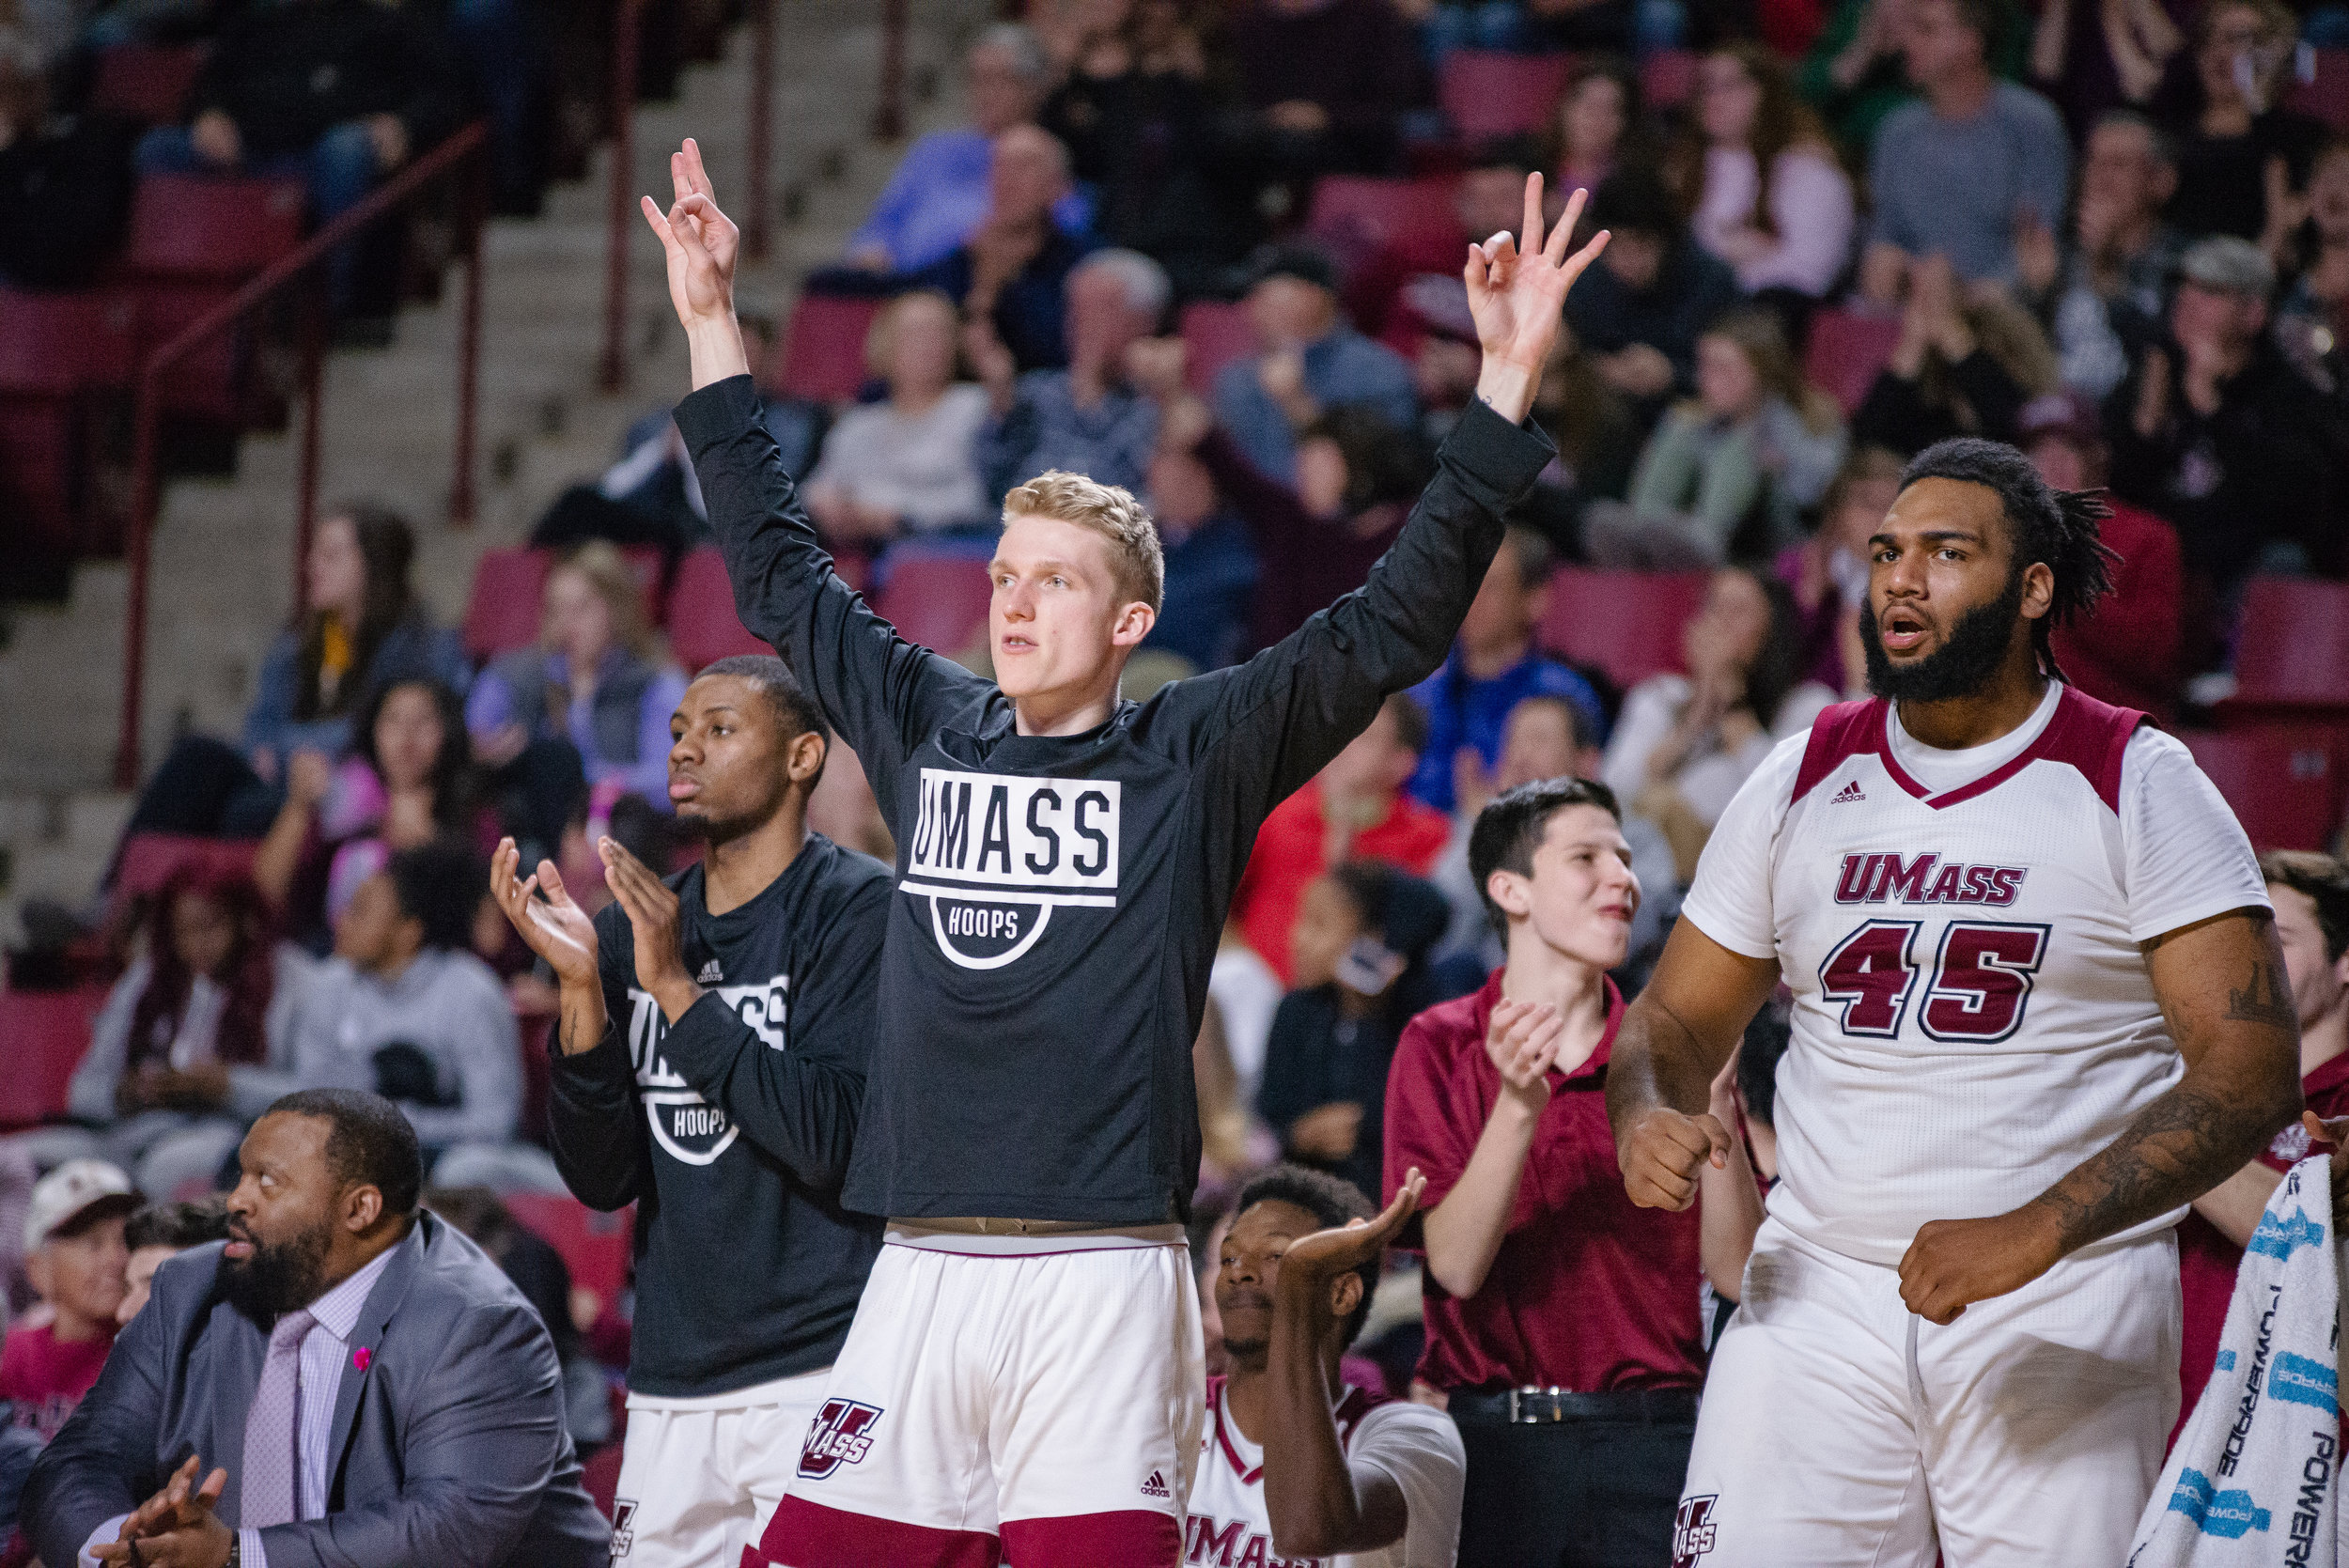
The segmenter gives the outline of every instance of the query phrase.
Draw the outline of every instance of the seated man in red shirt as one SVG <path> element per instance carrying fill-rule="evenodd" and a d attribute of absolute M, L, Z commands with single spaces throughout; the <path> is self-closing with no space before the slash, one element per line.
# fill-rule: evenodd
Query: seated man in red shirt
<path fill-rule="evenodd" d="M 2299 1026 L 2303 1095 L 2309 1111 L 2326 1121 L 2349 1115 L 2349 866 L 2331 855 L 2277 850 L 2260 858 Z M 2313 1151 L 2304 1122 L 2295 1122 L 2279 1133 L 2263 1154 L 2199 1200 L 2176 1229 L 2184 1305 L 2179 1417 L 2170 1436 L 2173 1442 L 2211 1377 L 2243 1250 L 2286 1170 Z M 2337 1168 L 2345 1157 L 2335 1150 Z"/>
<path fill-rule="evenodd" d="M 13 1424 L 35 1430 L 44 1441 L 53 1437 L 98 1379 L 117 1330 L 116 1312 L 127 1290 L 126 1217 L 141 1203 L 129 1177 L 116 1166 L 93 1158 L 65 1161 L 33 1188 L 25 1223 L 26 1266 L 32 1284 L 48 1312 L 44 1320 L 11 1327 L 0 1348 L 0 1398 L 11 1402 Z"/>
<path fill-rule="evenodd" d="M 1502 794 L 1484 810 L 1470 837 L 1470 869 L 1508 959 L 1478 993 L 1422 1013 L 1401 1037 L 1386 1094 L 1384 1188 L 1392 1197 L 1413 1167 L 1423 1172 L 1426 1347 L 1417 1377 L 1443 1396 L 1462 1436 L 1468 1461 L 1459 1561 L 1612 1568 L 1667 1561 L 1702 1383 L 1699 1213 L 1637 1210 L 1623 1190 L 1604 1102 L 1605 1071 L 1625 1004 L 1607 972 L 1623 961 L 1641 893 L 1612 793 L 1594 782 L 1567 779 L 1532 783 Z"/>
<path fill-rule="evenodd" d="M 1274 809 L 1264 823 L 1232 904 L 1232 915 L 1252 946 L 1280 976 L 1284 986 L 1292 984 L 1290 935 L 1304 889 L 1327 869 L 1353 859 L 1378 861 L 1423 878 L 1445 846 L 1451 831 L 1446 817 L 1402 793 L 1418 764 L 1428 728 L 1424 714 L 1410 696 L 1398 692 L 1387 698 L 1377 718 L 1309 783 Z"/>

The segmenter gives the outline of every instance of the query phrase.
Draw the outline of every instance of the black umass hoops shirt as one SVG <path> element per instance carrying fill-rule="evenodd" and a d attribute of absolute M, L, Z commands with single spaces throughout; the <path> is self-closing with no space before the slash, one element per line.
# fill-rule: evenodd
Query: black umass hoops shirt
<path fill-rule="evenodd" d="M 721 916 L 708 913 L 700 864 L 666 879 L 679 898 L 682 957 L 706 992 L 671 1028 L 654 999 L 636 984 L 632 926 L 616 902 L 596 917 L 599 967 L 611 1027 L 589 1051 L 567 1057 L 554 1041 L 550 1143 L 565 1180 L 581 1201 L 607 1211 L 636 1202 L 637 1330 L 631 1341 L 630 1388 L 668 1398 L 719 1395 L 833 1364 L 881 1240 L 877 1219 L 846 1211 L 840 1200 L 863 1094 L 891 884 L 887 867 L 811 832 L 791 865 L 755 897 Z"/>
<path fill-rule="evenodd" d="M 1554 454 L 1552 443 L 1473 401 L 1440 454 L 1438 474 L 1367 583 L 1248 663 L 1174 683 L 1080 737 L 1022 737 L 997 686 L 902 638 L 831 569 L 743 375 L 699 390 L 677 408 L 746 628 L 773 645 L 860 757 L 900 846 L 866 1094 L 844 1201 L 856 1210 L 896 1218 L 996 1217 L 1111 1224 L 1158 1223 L 1187 1214 L 1200 1154 L 1190 1058 L 1228 903 L 1264 817 L 1368 725 L 1383 699 L 1438 668 L 1501 540 L 1504 516 Z"/>

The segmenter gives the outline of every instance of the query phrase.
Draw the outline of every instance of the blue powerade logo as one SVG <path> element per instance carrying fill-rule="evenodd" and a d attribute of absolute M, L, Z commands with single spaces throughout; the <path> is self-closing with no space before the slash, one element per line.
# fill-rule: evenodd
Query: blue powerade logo
<path fill-rule="evenodd" d="M 2168 1504 L 2168 1511 L 2184 1514 L 2205 1534 L 2227 1539 L 2237 1539 L 2253 1530 L 2266 1531 L 2271 1524 L 2270 1511 L 2254 1506 L 2249 1492 L 2239 1489 L 2217 1491 L 2208 1478 L 2197 1469 L 2183 1469 L 2176 1490 Z"/>
<path fill-rule="evenodd" d="M 2308 1358 L 2287 1352 L 2278 1354 L 2268 1376 L 2266 1391 L 2271 1400 L 2304 1404 L 2335 1417 L 2340 1416 L 2338 1371 Z"/>
<path fill-rule="evenodd" d="M 2264 1214 L 2245 1249 L 2247 1252 L 2262 1254 L 2280 1261 L 2288 1259 L 2299 1247 L 2321 1247 L 2325 1238 L 2325 1228 L 2302 1214 L 2295 1214 L 2287 1221 L 2279 1222 L 2275 1215 Z"/>

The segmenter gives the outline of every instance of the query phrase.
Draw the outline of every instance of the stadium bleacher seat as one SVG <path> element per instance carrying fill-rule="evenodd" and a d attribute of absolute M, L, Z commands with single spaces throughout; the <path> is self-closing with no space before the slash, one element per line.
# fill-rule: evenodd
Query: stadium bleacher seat
<path fill-rule="evenodd" d="M 2182 737 L 2197 761 L 2232 808 L 2256 849 L 2320 849 L 2327 844 L 2342 817 L 2344 771 L 2338 749 L 2328 737 L 2295 724 L 2269 723 L 2218 731 L 2186 732 Z"/>
<path fill-rule="evenodd" d="M 1552 575 L 1548 611 L 1536 635 L 1541 645 L 1572 661 L 1602 669 L 1625 691 L 1650 675 L 1682 669 L 1681 629 L 1703 600 L 1709 580 L 1706 572 L 1646 573 L 1564 567 Z"/>
<path fill-rule="evenodd" d="M 1661 50 L 1648 55 L 1640 66 L 1641 101 L 1648 112 L 1675 109 L 1688 102 L 1694 94 L 1699 55 L 1688 50 Z"/>
<path fill-rule="evenodd" d="M 2221 710 L 2232 714 L 2291 709 L 2307 716 L 2349 719 L 2349 584 L 2314 580 L 2263 576 L 2253 578 L 2245 589 L 2234 663 L 2237 688 Z"/>
<path fill-rule="evenodd" d="M 0 991 L 0 1044 L 5 1046 L 8 1070 L 0 1076 L 0 1127 L 21 1128 L 61 1118 L 67 1113 L 70 1078 L 89 1047 L 92 1024 L 108 993 L 102 988 L 90 987 L 60 992 Z"/>
<path fill-rule="evenodd" d="M 249 874 L 258 850 L 258 841 L 217 839 L 163 832 L 143 831 L 132 835 L 124 842 L 110 893 L 110 909 L 118 916 L 137 901 L 152 895 L 185 866 L 194 863 L 224 875 Z"/>
<path fill-rule="evenodd" d="M 968 646 L 986 626 L 991 592 L 985 563 L 967 551 L 931 552 L 917 545 L 900 545 L 892 550 L 886 561 L 886 575 L 874 600 L 874 609 L 895 627 L 901 636 L 951 657 Z"/>
<path fill-rule="evenodd" d="M 740 625 L 723 559 L 714 546 L 690 551 L 679 561 L 669 594 L 666 626 L 672 654 L 688 672 L 695 672 L 722 658 L 743 654 L 770 654 L 774 651 Z"/>
<path fill-rule="evenodd" d="M 538 636 L 544 582 L 558 553 L 550 550 L 511 547 L 486 551 L 475 567 L 462 623 L 462 638 L 468 653 L 478 661 L 535 643 Z M 648 621 L 658 622 L 661 602 L 662 557 L 652 547 L 630 546 L 620 551 L 644 592 Z"/>
<path fill-rule="evenodd" d="M 134 198 L 123 273 L 138 309 L 140 335 L 149 349 L 161 347 L 273 262 L 300 247 L 307 202 L 302 184 L 280 179 L 149 175 L 141 177 Z M 196 349 L 163 377 L 164 408 L 234 427 L 248 424 L 256 413 L 249 392 L 250 334 L 233 329 Z"/>
<path fill-rule="evenodd" d="M 210 53 L 204 45 L 154 45 L 132 43 L 107 47 L 97 54 L 90 95 L 90 107 L 151 125 L 179 123 L 183 117 L 184 107 Z"/>
<path fill-rule="evenodd" d="M 563 1257 L 574 1285 L 594 1291 L 606 1303 L 615 1300 L 626 1283 L 632 1255 L 634 1206 L 609 1213 L 595 1210 L 567 1194 L 516 1192 L 505 1195 L 503 1200 L 517 1220 L 552 1246 Z"/>
<path fill-rule="evenodd" d="M 93 394 L 130 384 L 137 346 L 135 315 L 126 302 L 105 293 L 39 294 L 0 289 L 0 495 L 14 517 L 9 533 L 69 552 L 84 543 L 87 512 L 82 502 L 82 480 L 95 438 Z"/>
<path fill-rule="evenodd" d="M 1446 54 L 1438 71 L 1438 101 L 1460 138 L 1472 143 L 1489 138 L 1546 131 L 1573 64 L 1571 54 L 1522 54 L 1463 48 Z"/>
<path fill-rule="evenodd" d="M 1876 318 L 1833 308 L 1817 311 L 1810 321 L 1803 365 L 1810 381 L 1834 397 L 1847 416 L 1858 409 L 1876 378 L 1889 361 L 1899 339 L 1900 324 L 1898 318 Z"/>
<path fill-rule="evenodd" d="M 1190 388 L 1201 396 L 1211 396 L 1216 376 L 1226 364 L 1255 354 L 1257 342 L 1243 304 L 1197 300 L 1182 307 L 1178 333 L 1188 349 L 1187 376 Z"/>
<path fill-rule="evenodd" d="M 817 402 L 840 403 L 853 400 L 869 377 L 863 350 L 872 322 L 888 302 L 879 299 L 805 295 L 795 305 L 786 331 L 780 369 L 772 380 L 778 391 Z"/>
<path fill-rule="evenodd" d="M 2286 106 L 2322 120 L 2337 132 L 2349 130 L 2349 49 L 2323 48 L 2312 50 L 2313 72 L 2307 82 L 2295 81 L 2286 90 Z"/>

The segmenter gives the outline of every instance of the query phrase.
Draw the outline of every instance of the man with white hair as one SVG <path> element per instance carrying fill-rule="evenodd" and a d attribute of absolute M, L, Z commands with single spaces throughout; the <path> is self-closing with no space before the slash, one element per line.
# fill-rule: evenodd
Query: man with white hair
<path fill-rule="evenodd" d="M 1011 128 L 1032 122 L 1050 85 L 1051 66 L 1034 34 L 1023 24 L 1008 22 L 984 30 L 964 56 L 970 124 L 924 135 L 910 148 L 863 223 L 848 240 L 848 259 L 854 266 L 879 272 L 918 271 L 941 260 L 975 235 L 989 211 L 989 177 L 995 140 Z M 1064 197 L 1054 216 L 1071 231 L 1083 227 L 1085 208 L 1080 197 Z"/>
<path fill-rule="evenodd" d="M 1002 493 L 1050 469 L 1085 474 L 1104 483 L 1143 490 L 1159 428 L 1158 405 L 1128 381 L 1128 349 L 1155 331 L 1172 298 L 1170 280 L 1156 260 L 1131 250 L 1094 252 L 1071 272 L 1066 283 L 1064 331 L 1069 353 L 1067 368 L 1017 373 L 1014 357 L 984 319 L 966 327 L 965 352 L 990 396 L 990 417 L 977 437 L 977 458 L 989 493 Z"/>

